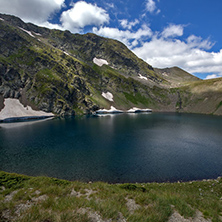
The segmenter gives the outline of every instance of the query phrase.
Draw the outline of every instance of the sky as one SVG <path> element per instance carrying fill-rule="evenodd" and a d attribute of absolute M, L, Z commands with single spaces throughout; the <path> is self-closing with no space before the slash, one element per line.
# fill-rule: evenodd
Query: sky
<path fill-rule="evenodd" d="M 20 17 L 23 21 L 50 28 L 60 29 L 82 34 L 90 32 L 102 36 L 118 40 L 122 42 L 139 57 L 154 67 L 163 68 L 177 66 L 202 79 L 206 79 L 222 77 L 222 2 L 221 0 L 182 0 L 111 0 L 107 1 L 101 0 L 82 1 L 70 0 L 0 0 L 0 13 L 10 14 Z"/>

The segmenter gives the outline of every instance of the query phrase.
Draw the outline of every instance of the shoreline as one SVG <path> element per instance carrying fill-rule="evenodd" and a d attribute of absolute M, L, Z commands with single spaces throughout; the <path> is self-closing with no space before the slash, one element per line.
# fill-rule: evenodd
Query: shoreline
<path fill-rule="evenodd" d="M 150 182 L 113 182 L 109 182 L 100 180 L 96 181 L 88 180 L 90 181 L 77 180 L 79 179 L 73 180 L 65 179 L 51 176 L 43 175 L 37 175 L 35 176 L 21 173 L 11 172 L 5 171 L 0 169 L 0 173 L 4 173 L 12 175 L 16 175 L 33 178 L 38 178 L 43 177 L 56 180 L 60 180 L 70 182 L 79 182 L 84 184 L 101 183 L 112 185 L 129 184 L 178 184 L 187 183 L 191 184 L 197 182 L 210 182 L 222 179 L 222 173 L 221 175 L 214 178 L 190 180 L 181 180 L 169 181 L 169 180 L 161 182 L 154 181 Z"/>
<path fill-rule="evenodd" d="M 6 98 L 4 101 L 3 105 L 4 105 L 2 109 L 0 111 L 0 122 L 13 122 L 21 120 L 22 121 L 23 119 L 23 121 L 31 119 L 31 120 L 36 119 L 43 119 L 49 117 L 56 116 L 52 113 L 47 112 L 40 110 L 33 110 L 32 107 L 28 106 L 24 106 L 18 99 L 10 98 Z"/>
<path fill-rule="evenodd" d="M 34 120 L 39 120 L 51 118 L 56 116 L 22 116 L 20 117 L 11 117 L 3 119 L 0 120 L 0 123 L 7 123 L 22 122 Z"/>

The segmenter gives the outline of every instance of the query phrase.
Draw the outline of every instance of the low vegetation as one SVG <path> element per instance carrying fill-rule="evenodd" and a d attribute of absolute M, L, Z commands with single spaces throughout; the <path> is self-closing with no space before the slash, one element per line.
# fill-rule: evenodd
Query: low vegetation
<path fill-rule="evenodd" d="M 140 221 L 193 221 L 194 219 L 200 221 L 222 221 L 222 179 L 187 182 L 167 183 L 118 184 L 109 184 L 102 182 L 85 183 L 76 181 L 74 182 L 45 177 L 32 177 L 4 172 L 0 172 L 0 221 L 43 221 L 47 222 L 56 221 Z"/>
<path fill-rule="evenodd" d="M 201 80 L 196 77 L 177 67 L 161 69 L 157 69 L 140 59 L 123 44 L 115 40 L 104 38 L 90 33 L 82 35 L 78 34 L 73 34 L 68 31 L 52 30 L 34 25 L 30 23 L 25 23 L 18 18 L 8 15 L 0 14 L 1 19 L 0 24 L 1 33 L 0 38 L 0 95 L 4 98 L 15 98 L 21 101 L 27 101 L 30 105 L 36 109 L 62 116 L 75 114 L 79 115 L 92 113 L 96 110 L 105 108 L 108 109 L 112 106 L 118 109 L 127 110 L 133 107 L 144 108 L 149 108 L 155 111 L 165 111 L 212 114 L 217 115 L 222 115 L 222 108 L 221 104 L 222 92 L 222 79 L 206 80 Z M 107 61 L 108 65 L 98 66 L 93 61 L 94 58 L 103 59 Z M 103 92 L 109 92 L 113 94 L 113 101 L 110 101 L 101 96 Z"/>

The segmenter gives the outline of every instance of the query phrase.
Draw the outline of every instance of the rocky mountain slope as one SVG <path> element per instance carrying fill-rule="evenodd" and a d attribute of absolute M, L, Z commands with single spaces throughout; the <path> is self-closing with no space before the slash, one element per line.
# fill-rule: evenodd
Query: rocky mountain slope
<path fill-rule="evenodd" d="M 29 23 L 25 23 L 18 18 L 13 16 L 0 14 L 0 111 L 5 107 L 4 102 L 6 98 L 13 98 L 18 99 L 25 107 L 29 106 L 34 110 L 41 110 L 47 112 L 51 112 L 57 115 L 70 115 L 86 113 L 90 113 L 101 108 L 109 109 L 112 105 L 118 109 L 126 110 L 133 107 L 146 108 L 150 108 L 156 111 L 173 111 L 222 114 L 222 79 L 210 81 L 203 81 L 176 67 L 164 69 L 155 69 L 132 53 L 127 47 L 118 41 L 101 37 L 90 33 L 83 35 L 73 34 L 68 31 L 52 30 L 40 27 Z M 107 93 L 113 97 L 111 99 L 103 95 Z"/>

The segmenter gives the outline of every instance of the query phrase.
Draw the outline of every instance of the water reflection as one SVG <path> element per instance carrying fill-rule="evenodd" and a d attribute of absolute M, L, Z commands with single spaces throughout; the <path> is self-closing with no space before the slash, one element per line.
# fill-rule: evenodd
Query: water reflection
<path fill-rule="evenodd" d="M 14 122 L 0 123 L 0 128 L 4 128 L 8 129 L 17 127 L 21 127 L 30 125 L 43 122 L 46 121 L 51 120 L 55 117 L 50 117 L 52 118 L 46 118 L 38 120 L 28 121 L 30 120 L 18 122 Z"/>

